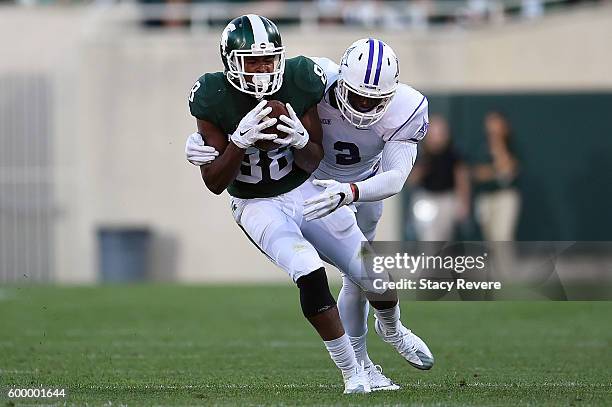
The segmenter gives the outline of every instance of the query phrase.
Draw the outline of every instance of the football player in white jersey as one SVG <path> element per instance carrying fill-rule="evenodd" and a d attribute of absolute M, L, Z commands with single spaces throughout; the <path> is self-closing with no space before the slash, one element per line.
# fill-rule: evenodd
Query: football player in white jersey
<path fill-rule="evenodd" d="M 323 140 L 325 156 L 315 174 L 317 179 L 312 182 L 322 189 L 305 202 L 304 218 L 313 222 L 313 229 L 318 230 L 311 237 L 316 248 L 334 246 L 334 236 L 322 236 L 336 227 L 326 225 L 327 215 L 345 205 L 355 204 L 358 224 L 367 239 L 373 241 L 377 223 L 382 213 L 382 199 L 392 196 L 401 190 L 416 158 L 416 143 L 427 131 L 427 101 L 418 91 L 398 83 L 399 68 L 397 59 L 392 49 L 380 40 L 364 39 L 355 42 L 345 53 L 340 67 L 327 58 L 313 58 L 326 72 L 329 84 L 323 101 L 319 102 L 318 109 L 324 133 Z M 368 304 L 365 293 L 360 285 L 345 275 L 338 303 L 341 318 L 359 361 L 363 362 L 370 376 L 372 390 L 394 390 L 400 388 L 381 373 L 368 357 L 366 347 Z M 376 310 L 376 332 L 387 342 L 393 345 L 412 366 L 425 370 L 433 366 L 433 356 L 423 341 L 403 326 L 399 320 L 399 304 L 389 309 Z M 195 133 L 188 138 L 186 152 L 188 160 L 195 165 L 203 165 L 215 159 L 217 154 L 214 148 L 205 146 L 200 135 Z M 328 222 L 343 222 L 347 224 L 356 220 L 331 215 Z M 395 328 L 384 330 L 383 326 Z M 339 247 L 332 250 L 344 250 Z"/>
<path fill-rule="evenodd" d="M 358 226 L 370 242 L 374 239 L 378 222 L 382 214 L 383 200 L 400 192 L 411 170 L 417 155 L 417 143 L 425 136 L 428 126 L 428 101 L 421 93 L 407 85 L 399 83 L 399 62 L 391 47 L 379 40 L 370 38 L 357 40 L 346 50 L 339 66 L 327 58 L 313 58 L 324 70 L 328 79 L 328 88 L 323 100 L 318 104 L 318 111 L 323 130 L 324 157 L 314 174 L 317 179 L 313 183 L 326 188 L 324 192 L 306 201 L 304 215 L 307 220 L 323 218 L 340 207 L 354 203 Z M 338 306 L 343 324 L 354 348 L 359 361 L 363 361 L 367 370 L 374 372 L 375 367 L 368 356 L 366 348 L 367 321 L 369 306 L 364 291 L 347 276 L 343 274 L 343 284 L 338 300 Z M 425 357 L 411 365 L 424 370 L 431 368 L 433 364 L 433 357 Z M 379 385 L 371 383 L 373 389 L 381 386 L 387 389 L 394 389 L 393 383 L 377 372 Z M 395 336 L 385 333 L 377 319 L 375 327 L 377 332 L 386 342 L 393 343 Z M 416 343 L 422 342 L 416 335 L 409 333 Z M 384 386 L 385 380 L 389 381 L 388 386 Z"/>

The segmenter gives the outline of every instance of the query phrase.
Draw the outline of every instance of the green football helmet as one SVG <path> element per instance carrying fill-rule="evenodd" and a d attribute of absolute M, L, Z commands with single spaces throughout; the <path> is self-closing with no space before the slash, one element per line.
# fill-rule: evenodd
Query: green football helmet
<path fill-rule="evenodd" d="M 258 99 L 266 95 L 270 95 L 278 91 L 282 86 L 285 63 L 285 49 L 282 44 L 281 36 L 275 24 L 268 19 L 259 15 L 249 14 L 233 19 L 225 28 L 222 34 L 220 46 L 221 57 L 225 68 L 225 73 L 228 80 L 234 87 L 245 93 L 253 95 Z M 256 57 L 258 56 L 274 56 L 274 70 L 270 73 L 250 73 L 245 71 L 245 57 Z"/>

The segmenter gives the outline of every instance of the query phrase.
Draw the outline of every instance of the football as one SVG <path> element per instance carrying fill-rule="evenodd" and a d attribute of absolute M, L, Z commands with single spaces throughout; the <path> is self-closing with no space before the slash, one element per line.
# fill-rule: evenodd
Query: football
<path fill-rule="evenodd" d="M 278 120 L 281 115 L 289 116 L 288 111 L 284 103 L 277 100 L 271 100 L 267 103 L 266 107 L 271 107 L 272 111 L 261 121 L 267 120 L 271 118 L 275 118 Z M 270 151 L 279 148 L 279 145 L 270 140 L 259 140 L 253 145 L 260 150 L 266 151 Z M 276 127 L 280 121 L 275 125 L 263 130 L 262 132 L 267 134 L 274 133 L 278 134 L 278 138 L 282 138 L 286 137 L 286 133 L 277 131 L 279 130 Z"/>

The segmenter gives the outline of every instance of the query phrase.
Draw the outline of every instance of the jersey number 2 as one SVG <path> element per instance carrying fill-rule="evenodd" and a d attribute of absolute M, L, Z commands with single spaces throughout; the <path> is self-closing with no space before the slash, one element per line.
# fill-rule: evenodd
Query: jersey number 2
<path fill-rule="evenodd" d="M 334 149 L 343 153 L 336 154 L 336 163 L 340 165 L 350 165 L 355 164 L 360 162 L 361 160 L 359 149 L 356 144 L 346 142 L 338 141 L 334 143 Z"/>

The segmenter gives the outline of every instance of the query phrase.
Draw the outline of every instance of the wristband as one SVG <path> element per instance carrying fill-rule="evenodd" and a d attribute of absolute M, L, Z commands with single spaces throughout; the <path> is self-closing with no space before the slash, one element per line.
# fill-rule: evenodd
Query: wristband
<path fill-rule="evenodd" d="M 353 202 L 357 201 L 359 197 L 359 190 L 356 184 L 352 183 L 350 185 L 351 190 L 353 194 Z"/>

